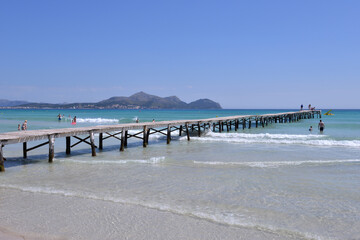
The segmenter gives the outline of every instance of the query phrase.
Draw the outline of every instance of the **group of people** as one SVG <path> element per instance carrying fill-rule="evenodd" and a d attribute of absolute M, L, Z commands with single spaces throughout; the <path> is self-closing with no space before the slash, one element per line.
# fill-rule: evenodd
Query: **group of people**
<path fill-rule="evenodd" d="M 76 124 L 76 116 L 73 118 L 72 119 L 70 114 L 68 118 L 69 119 L 71 119 L 71 124 L 74 124 L 72 125 Z M 57 116 L 58 120 L 60 121 L 65 117 L 64 114 L 62 115 L 59 113 Z"/>
<path fill-rule="evenodd" d="M 27 120 L 25 120 L 23 124 L 18 124 L 18 128 L 19 132 L 21 130 L 27 130 Z"/>
<path fill-rule="evenodd" d="M 320 134 L 321 133 L 324 131 L 325 125 L 323 121 L 321 119 L 318 125 L 318 129 L 320 130 Z M 309 131 L 311 132 L 313 130 L 312 126 L 310 126 Z"/>
<path fill-rule="evenodd" d="M 310 103 L 308 106 L 308 110 L 315 110 L 315 107 L 312 107 Z M 303 110 L 303 104 L 301 104 L 301 106 L 300 110 Z"/>

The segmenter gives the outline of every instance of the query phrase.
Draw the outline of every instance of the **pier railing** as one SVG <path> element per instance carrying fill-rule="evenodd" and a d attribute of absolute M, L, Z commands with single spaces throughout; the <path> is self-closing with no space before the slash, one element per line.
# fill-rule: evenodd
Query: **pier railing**
<path fill-rule="evenodd" d="M 54 157 L 54 149 L 55 139 L 65 137 L 66 139 L 66 154 L 71 154 L 71 148 L 81 143 L 85 143 L 91 146 L 92 156 L 96 156 L 96 148 L 103 149 L 103 141 L 109 138 L 117 138 L 120 142 L 120 151 L 124 151 L 128 138 L 137 138 L 143 140 L 143 148 L 148 145 L 149 135 L 159 133 L 167 136 L 167 144 L 171 143 L 171 133 L 178 130 L 180 136 L 184 133 L 190 141 L 190 133 L 196 133 L 200 137 L 202 132 L 208 129 L 219 132 L 242 129 L 254 127 L 264 127 L 271 123 L 289 123 L 305 119 L 315 118 L 315 116 L 321 119 L 321 110 L 306 110 L 302 111 L 278 113 L 273 114 L 251 115 L 243 115 L 190 120 L 179 120 L 155 122 L 132 123 L 112 125 L 104 125 L 88 127 L 53 129 L 48 129 L 24 131 L 10 132 L 0 134 L 0 171 L 5 171 L 3 150 L 4 146 L 10 144 L 23 143 L 23 158 L 27 158 L 28 152 L 42 146 L 49 145 L 49 162 L 52 162 Z M 45 140 L 45 142 L 30 148 L 27 147 L 27 142 L 39 140 Z M 99 134 L 98 147 L 95 143 L 94 134 Z M 71 137 L 76 139 L 77 143 L 71 144 Z M 128 130 L 140 130 L 136 133 L 132 134 Z"/>

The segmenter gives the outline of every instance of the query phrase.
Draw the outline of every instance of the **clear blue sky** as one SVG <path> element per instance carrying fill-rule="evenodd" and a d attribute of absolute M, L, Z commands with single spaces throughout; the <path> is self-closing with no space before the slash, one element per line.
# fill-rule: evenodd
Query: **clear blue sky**
<path fill-rule="evenodd" d="M 0 99 L 58 103 L 67 102 L 94 102 L 114 96 L 128 96 L 139 91 L 161 96 L 175 95 L 187 102 L 202 98 L 209 98 L 218 102 L 225 108 L 298 108 L 302 103 L 306 106 L 310 103 L 318 108 L 360 108 L 360 1 L 305 0 L 297 1 L 282 0 L 230 1 L 168 1 L 139 1 L 43 0 L 3 0 L 0 4 Z"/>

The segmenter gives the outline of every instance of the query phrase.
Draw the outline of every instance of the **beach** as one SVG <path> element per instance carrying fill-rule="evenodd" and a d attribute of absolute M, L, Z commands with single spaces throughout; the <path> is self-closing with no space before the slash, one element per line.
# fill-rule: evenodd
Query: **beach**
<path fill-rule="evenodd" d="M 6 171 L 0 174 L 0 213 L 1 239 L 47 239 L 360 239 L 360 233 L 360 189 L 360 126 L 357 120 L 360 114 L 358 110 L 338 110 L 334 116 L 321 118 L 326 123 L 323 135 L 317 129 L 318 119 L 309 119 L 291 123 L 270 124 L 264 128 L 241 129 L 222 133 L 207 131 L 200 137 L 192 136 L 190 141 L 173 133 L 171 144 L 166 144 L 166 136 L 159 134 L 150 135 L 148 148 L 143 148 L 140 140 L 130 139 L 124 152 L 119 151 L 118 139 L 106 139 L 103 151 L 97 150 L 97 157 L 91 157 L 91 151 L 85 144 L 76 146 L 69 156 L 65 154 L 65 139 L 55 139 L 55 157 L 52 165 L 47 162 L 47 147 L 39 148 L 29 153 L 27 159 L 22 159 L 21 144 L 9 145 L 4 148 Z M 151 121 L 154 117 L 157 121 L 181 119 L 282 112 L 278 110 L 161 111 L 157 110 L 139 111 L 84 110 L 75 113 L 79 122 L 75 127 L 133 122 L 138 118 L 142 121 Z M 39 110 L 35 111 L 15 110 L 2 112 L 0 127 L 2 132 L 10 131 L 20 119 L 27 119 L 29 129 L 69 127 L 70 121 L 58 121 L 54 110 Z M 64 112 L 65 116 L 75 114 L 71 112 Z M 308 129 L 310 124 L 314 128 L 311 133 Z"/>

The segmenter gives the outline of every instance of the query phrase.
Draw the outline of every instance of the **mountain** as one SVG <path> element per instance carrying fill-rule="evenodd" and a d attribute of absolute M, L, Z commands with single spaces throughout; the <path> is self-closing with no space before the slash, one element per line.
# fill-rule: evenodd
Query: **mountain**
<path fill-rule="evenodd" d="M 20 105 L 28 103 L 28 102 L 25 101 L 21 101 L 17 100 L 13 101 L 2 99 L 0 99 L 0 107 L 11 107 Z"/>
<path fill-rule="evenodd" d="M 197 100 L 188 104 L 188 107 L 191 109 L 221 109 L 221 108 L 220 104 L 213 101 L 209 99 L 201 99 Z"/>
<path fill-rule="evenodd" d="M 200 99 L 189 104 L 185 103 L 175 96 L 164 97 L 164 98 L 157 96 L 148 94 L 144 92 L 139 92 L 134 94 L 129 97 L 118 96 L 114 97 L 95 103 L 72 103 L 60 104 L 38 103 L 28 103 L 21 105 L 15 107 L 18 108 L 44 108 L 67 109 L 71 108 L 82 109 L 93 109 L 91 108 L 100 109 L 221 109 L 220 104 L 208 99 Z"/>

